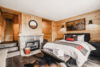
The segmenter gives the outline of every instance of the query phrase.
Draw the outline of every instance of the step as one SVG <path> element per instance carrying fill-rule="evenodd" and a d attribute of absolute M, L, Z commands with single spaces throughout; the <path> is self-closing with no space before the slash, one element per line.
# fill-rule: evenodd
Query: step
<path fill-rule="evenodd" d="M 16 51 L 14 52 L 8 53 L 7 58 L 9 58 L 20 55 L 20 51 Z"/>
<path fill-rule="evenodd" d="M 8 52 L 18 51 L 18 47 L 13 47 L 9 48 L 5 48 L 8 49 Z"/>
<path fill-rule="evenodd" d="M 0 44 L 0 48 L 5 48 L 17 46 L 17 43 L 2 43 L 4 44 Z"/>

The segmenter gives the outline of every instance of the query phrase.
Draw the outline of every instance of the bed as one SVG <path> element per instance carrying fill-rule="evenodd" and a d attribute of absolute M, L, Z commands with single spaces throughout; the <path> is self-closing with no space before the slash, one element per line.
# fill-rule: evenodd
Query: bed
<path fill-rule="evenodd" d="M 52 56 L 53 56 L 65 62 L 69 61 L 68 60 L 69 57 L 70 59 L 70 57 L 76 60 L 77 67 L 82 67 L 82 66 L 88 59 L 88 57 L 91 51 L 96 49 L 92 46 L 92 45 L 88 43 L 90 39 L 90 34 L 88 33 L 71 33 L 73 34 L 69 33 L 64 35 L 64 39 L 62 40 L 58 40 L 54 42 L 49 42 L 44 45 L 43 50 L 45 52 Z M 74 40 L 77 39 L 71 36 L 73 36 L 78 37 L 78 40 Z M 83 38 L 83 39 L 79 39 L 79 38 Z M 84 38 L 83 37 L 84 35 Z M 72 39 L 73 38 L 75 39 Z M 70 40 L 67 40 L 68 39 Z"/>

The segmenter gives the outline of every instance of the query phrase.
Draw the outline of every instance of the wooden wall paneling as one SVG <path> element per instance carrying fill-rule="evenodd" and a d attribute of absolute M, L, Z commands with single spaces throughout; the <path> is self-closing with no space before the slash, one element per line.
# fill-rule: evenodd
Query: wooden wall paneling
<path fill-rule="evenodd" d="M 17 41 L 18 40 L 19 32 L 19 24 L 13 24 L 13 28 L 14 40 Z"/>
<path fill-rule="evenodd" d="M 2 14 L 4 18 L 13 19 L 14 18 L 14 14 L 12 14 L 7 12 L 3 12 L 2 10 Z"/>
<path fill-rule="evenodd" d="M 5 27 L 5 22 L 4 18 L 13 19 L 14 20 L 13 25 L 13 30 L 14 36 L 14 40 L 18 40 L 19 33 L 20 29 L 21 19 L 21 13 L 17 11 L 6 8 L 0 6 L 1 12 L 2 12 L 2 16 L 0 16 L 0 17 L 2 21 L 2 26 L 1 27 L 2 31 L 0 35 L 2 34 L 2 41 L 6 40 L 3 38 L 5 38 L 4 35 L 5 28 L 4 25 Z M 1 23 L 1 22 L 0 21 L 0 23 Z"/>
<path fill-rule="evenodd" d="M 2 6 L 0 6 L 0 7 L 2 11 L 3 12 L 4 12 L 16 15 L 20 14 L 21 12 L 14 10 L 7 8 L 6 8 Z"/>
<path fill-rule="evenodd" d="M 44 35 L 44 39 L 49 40 L 47 41 L 52 41 L 52 21 L 47 20 L 43 19 L 42 22 L 42 31 Z"/>
<path fill-rule="evenodd" d="M 21 18 L 22 14 L 21 12 L 19 15 L 18 13 L 18 17 L 19 29 L 19 35 L 21 31 L 21 26 L 22 16 Z"/>
<path fill-rule="evenodd" d="M 0 21 L 1 31 L 0 36 L 1 34 L 1 39 L 0 37 L 1 41 L 4 41 L 5 39 L 5 35 L 4 37 L 5 31 L 5 23 L 6 25 L 4 18 L 2 14 L 2 12 L 1 10 Z"/>
<path fill-rule="evenodd" d="M 0 41 L 1 39 L 1 21 L 2 23 L 1 19 L 2 21 L 1 16 L 1 7 L 0 10 Z"/>
<path fill-rule="evenodd" d="M 21 34 L 22 36 L 25 35 L 43 35 L 42 30 L 42 18 L 32 15 L 23 13 L 21 15 L 22 20 L 21 18 L 20 32 L 20 36 Z M 36 20 L 38 24 L 38 27 L 35 29 L 31 29 L 29 26 L 29 21 L 31 20 Z"/>
<path fill-rule="evenodd" d="M 52 41 L 55 41 L 57 36 L 57 25 L 53 20 L 52 22 Z"/>
<path fill-rule="evenodd" d="M 17 41 L 18 39 L 20 29 L 19 25 L 20 27 L 20 20 L 18 19 L 20 19 L 18 15 L 14 16 L 13 29 L 14 36 L 14 40 Z"/>
<path fill-rule="evenodd" d="M 0 43 L 1 41 L 1 30 L 2 26 L 1 28 L 2 22 L 1 11 L 1 7 L 0 10 Z"/>
<path fill-rule="evenodd" d="M 73 17 L 62 20 L 55 22 L 57 23 L 56 26 L 57 30 L 56 31 L 57 35 L 56 33 L 57 36 L 55 37 L 56 39 L 61 38 L 63 38 L 64 34 L 67 33 L 90 33 L 91 35 L 91 41 L 100 41 L 100 10 L 96 10 L 96 11 L 91 12 L 80 15 Z M 79 19 L 82 19 L 80 18 L 85 18 L 86 20 L 86 30 L 80 31 L 69 31 L 63 32 L 59 30 L 62 28 L 60 28 L 62 24 L 66 23 L 67 22 Z M 93 21 L 93 25 L 89 26 L 91 25 L 88 24 L 90 19 L 91 20 Z M 65 24 L 65 26 L 66 26 L 66 25 Z M 65 29 L 66 29 L 66 28 L 65 27 Z"/>
<path fill-rule="evenodd" d="M 55 26 L 54 22 L 52 22 L 52 42 L 53 41 L 55 40 L 55 27 L 53 27 L 54 26 Z"/>

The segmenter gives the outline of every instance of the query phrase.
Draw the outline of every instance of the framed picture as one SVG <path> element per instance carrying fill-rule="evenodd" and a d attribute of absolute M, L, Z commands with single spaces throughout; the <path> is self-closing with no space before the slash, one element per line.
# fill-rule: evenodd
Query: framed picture
<path fill-rule="evenodd" d="M 85 30 L 86 23 L 85 22 L 85 18 L 81 19 L 75 20 L 74 21 L 66 22 L 66 30 L 69 31 L 78 31 Z"/>

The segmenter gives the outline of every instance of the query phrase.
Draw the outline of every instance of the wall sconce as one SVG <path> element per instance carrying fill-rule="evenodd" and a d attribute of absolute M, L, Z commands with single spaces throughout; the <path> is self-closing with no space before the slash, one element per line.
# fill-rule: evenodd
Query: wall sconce
<path fill-rule="evenodd" d="M 94 25 L 92 20 L 89 20 L 89 22 L 87 26 L 87 29 L 90 30 L 97 30 L 98 29 L 98 25 L 94 23 Z"/>
<path fill-rule="evenodd" d="M 61 31 L 65 32 L 64 24 L 63 26 L 62 24 Z"/>
<path fill-rule="evenodd" d="M 93 24 L 92 20 L 89 20 L 89 24 Z"/>
<path fill-rule="evenodd" d="M 64 28 L 64 26 L 63 24 L 61 28 Z"/>

